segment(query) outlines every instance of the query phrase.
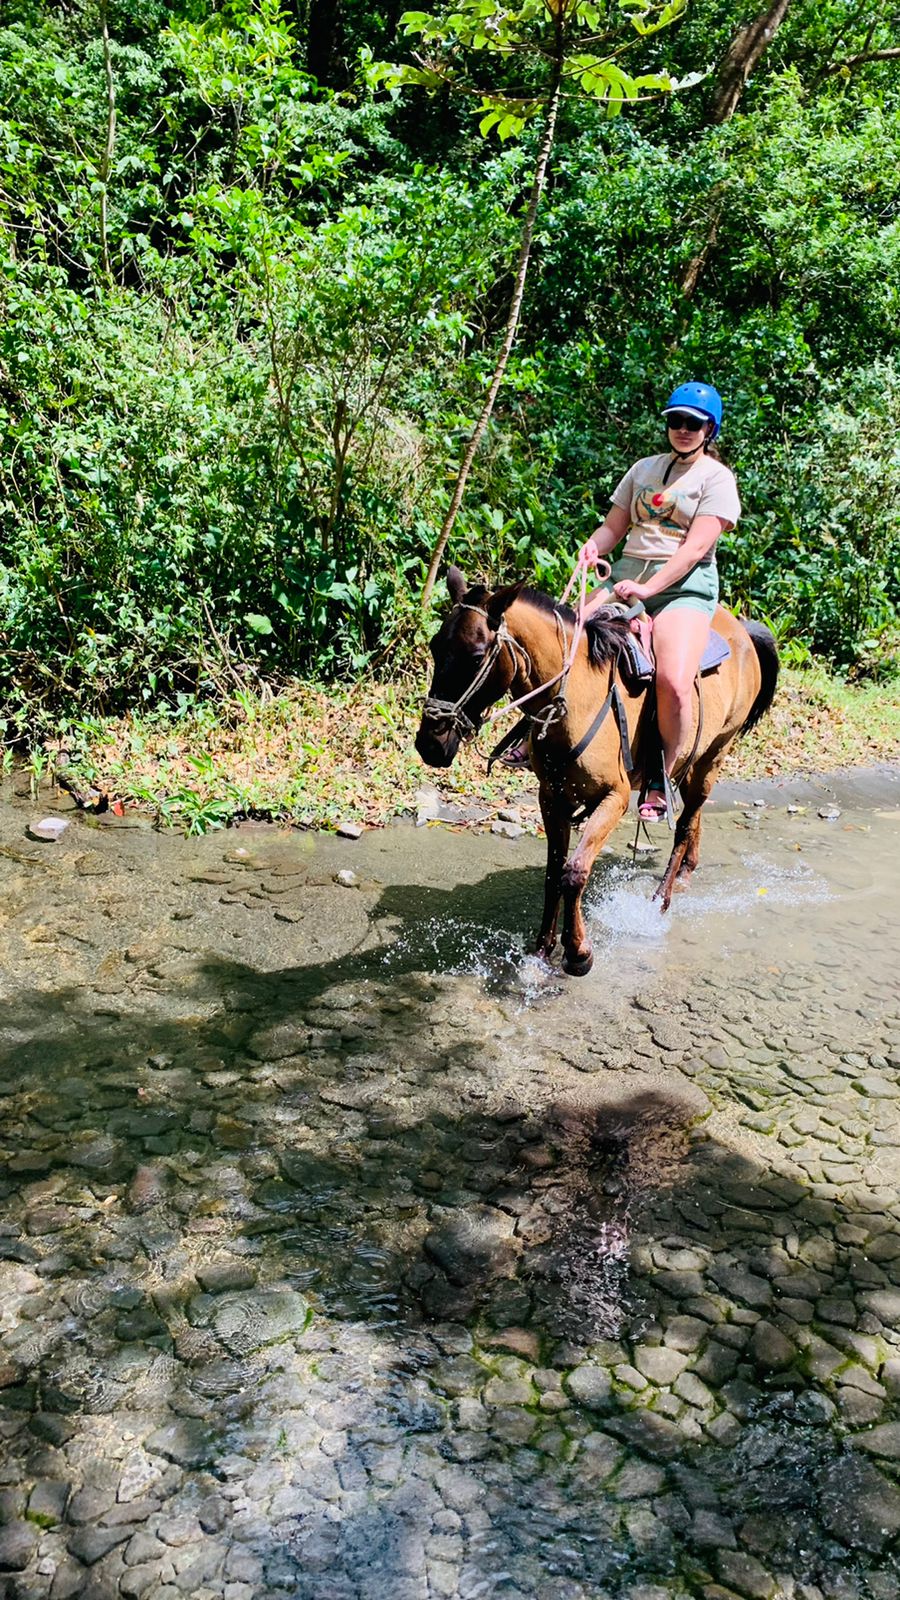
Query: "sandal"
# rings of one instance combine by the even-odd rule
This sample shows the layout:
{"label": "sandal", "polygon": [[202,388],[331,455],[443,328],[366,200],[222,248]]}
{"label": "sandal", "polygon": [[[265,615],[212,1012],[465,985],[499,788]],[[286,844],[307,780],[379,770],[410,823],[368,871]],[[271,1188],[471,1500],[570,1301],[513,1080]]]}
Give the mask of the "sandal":
{"label": "sandal", "polygon": [[665,796],[661,789],[651,787],[646,797],[638,806],[638,816],[642,822],[661,822],[667,820],[667,808]]}
{"label": "sandal", "polygon": [[515,770],[530,769],[531,763],[527,741],[519,741],[497,758],[500,764]]}

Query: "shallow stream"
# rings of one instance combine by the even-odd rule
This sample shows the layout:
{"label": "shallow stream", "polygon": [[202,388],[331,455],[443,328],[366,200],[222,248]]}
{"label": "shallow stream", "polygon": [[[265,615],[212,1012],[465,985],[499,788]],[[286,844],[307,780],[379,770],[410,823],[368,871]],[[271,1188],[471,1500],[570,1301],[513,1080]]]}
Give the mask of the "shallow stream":
{"label": "shallow stream", "polygon": [[[897,918],[900,901],[900,774],[887,772],[843,786],[722,791],[706,825],[701,871],[664,920],[650,900],[663,855],[628,856],[625,827],[598,864],[589,896],[597,965],[583,981],[547,973],[524,952],[540,907],[541,842],[410,825],[342,842],[254,826],[189,842],[126,819],[98,824],[7,789],[0,799],[0,987],[0,1596],[340,1600],[665,1600],[679,1596],[889,1600],[900,1594],[900,1013]],[[58,844],[29,841],[25,824],[50,810],[72,819]]]}

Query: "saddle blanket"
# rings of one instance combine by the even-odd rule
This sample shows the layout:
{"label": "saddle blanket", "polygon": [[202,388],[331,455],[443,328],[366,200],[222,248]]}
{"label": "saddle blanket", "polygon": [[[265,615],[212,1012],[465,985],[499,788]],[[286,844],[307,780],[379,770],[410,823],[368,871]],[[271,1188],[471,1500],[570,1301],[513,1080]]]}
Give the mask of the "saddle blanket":
{"label": "saddle blanket", "polygon": [[[645,653],[638,638],[633,634],[628,634],[626,641],[626,652],[628,659],[628,673],[633,679],[648,681],[654,677],[654,665]],[[704,675],[713,670],[730,656],[730,645],[711,628],[708,642],[700,664],[700,673]]]}

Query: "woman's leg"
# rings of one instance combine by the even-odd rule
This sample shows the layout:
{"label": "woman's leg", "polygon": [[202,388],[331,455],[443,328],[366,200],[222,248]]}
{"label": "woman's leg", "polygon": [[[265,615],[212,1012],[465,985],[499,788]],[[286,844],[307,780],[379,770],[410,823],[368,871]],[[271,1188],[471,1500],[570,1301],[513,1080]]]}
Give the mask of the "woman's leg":
{"label": "woman's leg", "polygon": [[684,605],[667,605],[654,616],[653,638],[656,661],[656,685],[659,729],[664,749],[665,770],[670,776],[680,760],[688,754],[694,733],[694,685],[709,634],[710,618],[706,611]]}

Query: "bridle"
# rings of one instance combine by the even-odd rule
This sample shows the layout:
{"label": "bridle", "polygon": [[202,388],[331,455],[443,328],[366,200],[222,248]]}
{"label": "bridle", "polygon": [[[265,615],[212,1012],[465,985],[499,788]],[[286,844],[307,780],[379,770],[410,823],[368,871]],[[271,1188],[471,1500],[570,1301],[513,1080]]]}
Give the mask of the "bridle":
{"label": "bridle", "polygon": [[[421,721],[428,724],[438,734],[454,731],[463,741],[473,737],[478,733],[478,727],[463,709],[485,683],[503,650],[509,648],[515,670],[522,666],[527,676],[531,672],[532,664],[528,651],[508,630],[505,619],[501,616],[492,641],[473,680],[456,701],[449,701],[430,695],[426,698]],[[493,626],[492,620],[486,609],[459,601],[456,608],[472,611],[482,616]]]}

